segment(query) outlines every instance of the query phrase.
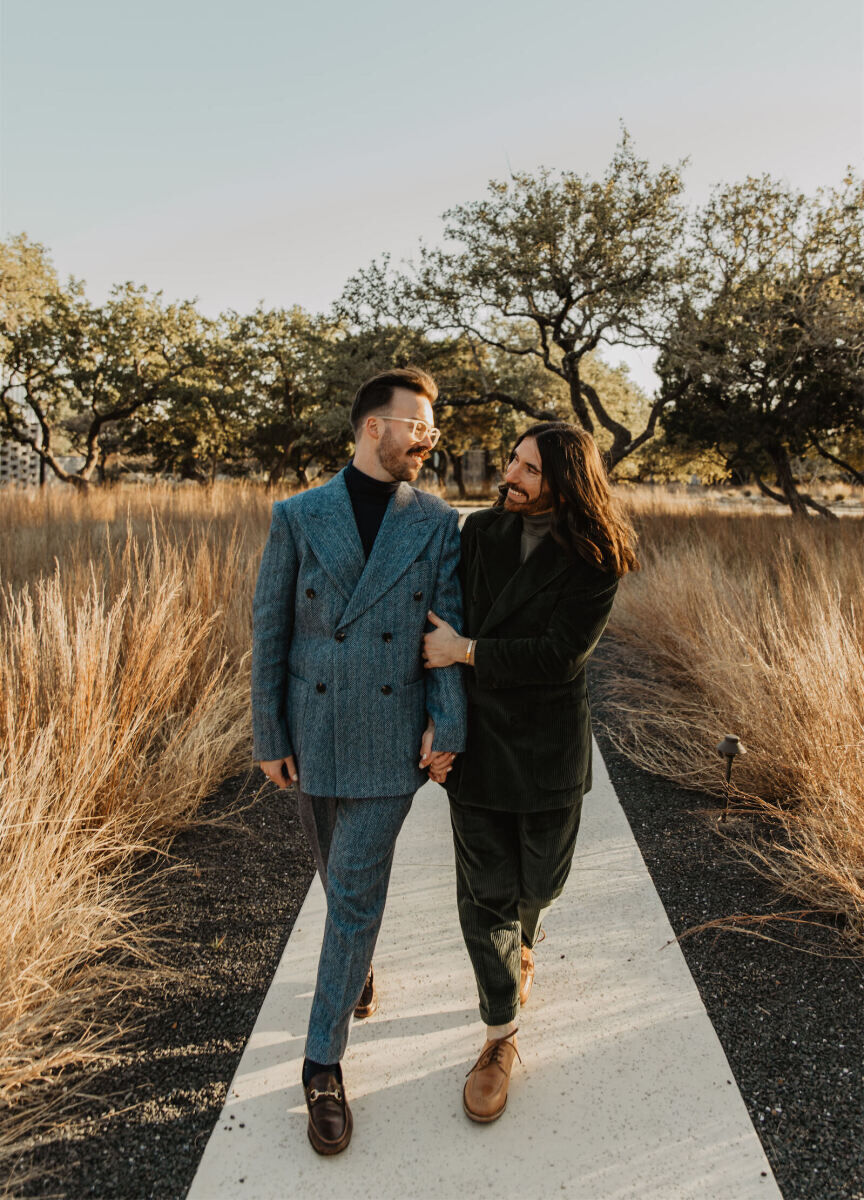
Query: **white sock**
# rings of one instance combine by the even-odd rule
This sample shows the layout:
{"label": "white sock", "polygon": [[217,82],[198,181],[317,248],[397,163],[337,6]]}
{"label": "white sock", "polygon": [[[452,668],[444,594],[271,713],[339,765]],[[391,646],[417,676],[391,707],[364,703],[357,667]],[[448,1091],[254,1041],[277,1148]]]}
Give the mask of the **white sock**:
{"label": "white sock", "polygon": [[517,1027],[515,1020],[509,1022],[501,1025],[487,1025],[486,1030],[486,1034],[487,1040],[494,1040],[510,1036],[516,1031]]}

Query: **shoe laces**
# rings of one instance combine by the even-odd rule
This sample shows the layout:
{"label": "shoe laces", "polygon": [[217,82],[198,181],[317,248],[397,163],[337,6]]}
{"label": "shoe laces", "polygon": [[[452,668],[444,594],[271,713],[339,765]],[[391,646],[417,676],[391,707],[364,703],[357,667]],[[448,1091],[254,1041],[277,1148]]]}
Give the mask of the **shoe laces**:
{"label": "shoe laces", "polygon": [[481,1069],[493,1065],[506,1074],[506,1068],[502,1065],[503,1051],[504,1046],[509,1044],[521,1064],[522,1062],[516,1044],[511,1040],[518,1031],[518,1027],[509,1034],[497,1039],[493,1039],[490,1044],[484,1048],[468,1075],[477,1069]]}

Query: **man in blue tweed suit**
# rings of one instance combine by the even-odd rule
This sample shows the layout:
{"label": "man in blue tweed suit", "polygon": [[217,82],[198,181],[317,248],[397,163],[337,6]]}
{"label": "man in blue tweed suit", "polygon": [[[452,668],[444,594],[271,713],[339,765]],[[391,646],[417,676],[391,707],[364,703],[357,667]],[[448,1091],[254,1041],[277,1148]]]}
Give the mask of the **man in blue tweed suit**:
{"label": "man in blue tweed suit", "polygon": [[438,387],[426,373],[409,367],[380,374],[359,388],[351,413],[356,443],[354,461],[325,485],[276,504],[255,591],[252,690],[255,755],[266,775],[281,787],[298,782],[300,815],[314,852],[326,893],[327,917],[306,1044],[303,1078],[309,1112],[308,1137],[319,1154],[336,1154],[348,1145],[353,1127],[340,1070],[352,1015],[369,1016],[377,1005],[371,961],[383,914],[396,838],[427,769],[440,781],[465,742],[465,700],[459,667],[424,673],[421,646],[429,608],[461,627],[457,513],[439,499],[409,487],[438,438],[431,413]]}

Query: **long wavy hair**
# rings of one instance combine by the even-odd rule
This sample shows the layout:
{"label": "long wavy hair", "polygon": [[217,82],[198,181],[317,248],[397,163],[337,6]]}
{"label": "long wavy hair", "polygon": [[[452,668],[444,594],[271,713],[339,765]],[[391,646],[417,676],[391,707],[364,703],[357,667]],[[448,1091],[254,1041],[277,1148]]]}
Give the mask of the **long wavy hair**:
{"label": "long wavy hair", "polygon": [[[607,472],[593,437],[575,425],[561,421],[536,423],[519,436],[510,457],[525,438],[534,438],[542,464],[543,483],[549,488],[554,512],[551,536],[570,556],[584,560],[600,569],[620,577],[629,571],[640,570],[635,553],[636,536],[631,524],[621,513],[611,494]],[[498,504],[503,505],[507,487],[502,487]]]}

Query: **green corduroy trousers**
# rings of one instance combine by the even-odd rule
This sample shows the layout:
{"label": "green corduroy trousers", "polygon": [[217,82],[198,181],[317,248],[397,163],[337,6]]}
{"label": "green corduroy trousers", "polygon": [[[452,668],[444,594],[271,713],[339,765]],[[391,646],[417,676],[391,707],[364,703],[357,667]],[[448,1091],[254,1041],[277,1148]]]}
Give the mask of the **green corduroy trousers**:
{"label": "green corduroy trousers", "polygon": [[481,1019],[488,1025],[500,1025],[512,1021],[519,1009],[521,945],[534,947],[543,916],[562,891],[570,871],[581,814],[581,802],[564,808],[532,812],[509,812],[451,802],[450,809],[455,848],[458,911],[463,935],[477,981]]}

